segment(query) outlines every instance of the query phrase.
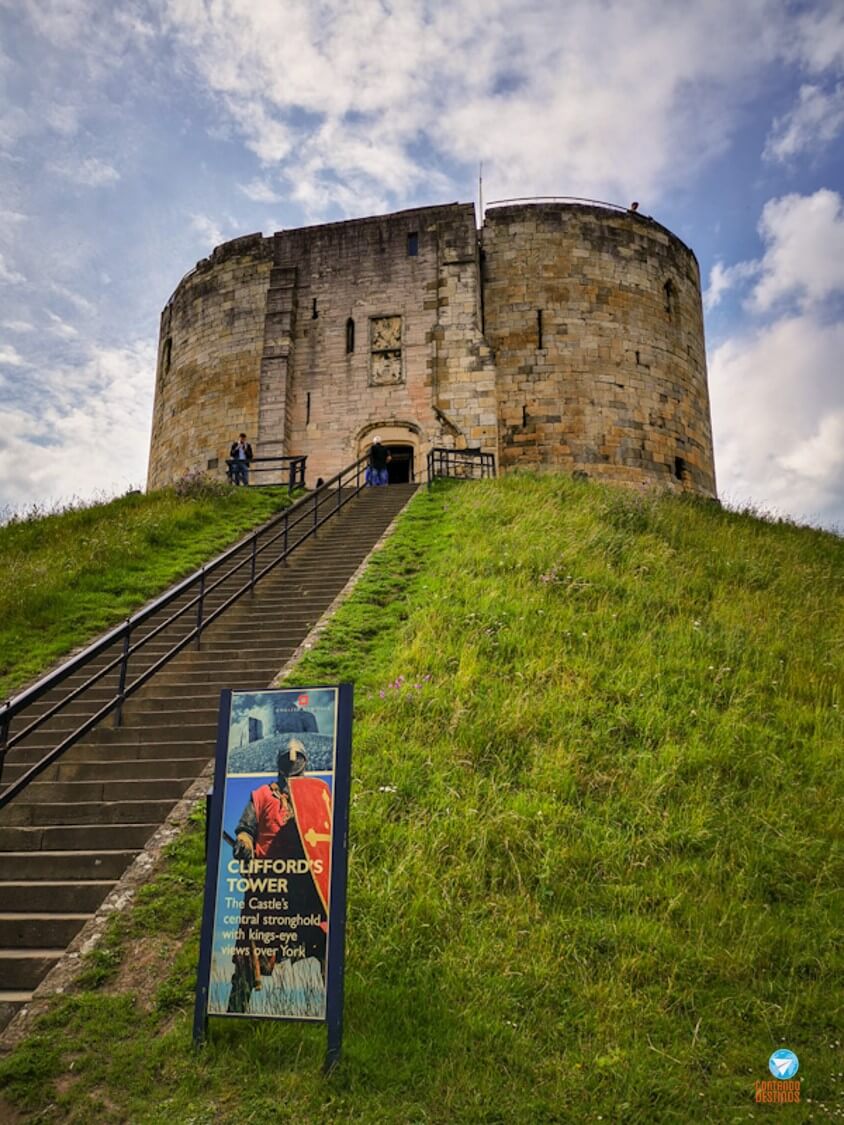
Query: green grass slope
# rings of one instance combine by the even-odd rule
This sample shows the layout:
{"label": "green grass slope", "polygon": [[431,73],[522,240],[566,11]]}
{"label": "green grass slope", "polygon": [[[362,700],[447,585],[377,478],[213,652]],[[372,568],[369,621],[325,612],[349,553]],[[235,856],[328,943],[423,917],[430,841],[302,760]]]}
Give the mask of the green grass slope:
{"label": "green grass slope", "polygon": [[[836,1115],[841,1063],[840,857],[833,832],[842,738],[842,542],[831,535],[725,512],[712,504],[648,497],[560,479],[521,476],[421,493],[323,639],[295,673],[295,682],[356,681],[344,1060],[329,1080],[319,1074],[325,1039],[319,1028],[213,1020],[209,1045],[198,1055],[190,1048],[191,1012],[203,872],[200,823],[187,834],[133,913],[120,918],[74,994],[60,1000],[32,1038],[0,1065],[0,1088],[25,1120],[237,1123],[277,1121],[338,1122],[746,1121],[774,1111],[783,1122]],[[781,1045],[799,1055],[802,1106],[756,1106],[753,1084],[768,1079],[767,1057]]]}
{"label": "green grass slope", "polygon": [[288,503],[286,491],[218,488],[199,484],[181,495],[170,489],[146,495],[131,494],[109,502],[11,522],[0,528],[0,699],[7,696],[63,656],[123,619]]}

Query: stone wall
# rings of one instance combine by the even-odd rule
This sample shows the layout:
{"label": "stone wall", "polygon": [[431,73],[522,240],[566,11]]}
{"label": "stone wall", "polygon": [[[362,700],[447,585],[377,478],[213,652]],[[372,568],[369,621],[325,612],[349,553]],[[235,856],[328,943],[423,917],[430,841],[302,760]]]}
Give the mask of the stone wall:
{"label": "stone wall", "polygon": [[637,214],[581,205],[526,204],[489,209],[482,232],[485,333],[496,357],[501,467],[554,467],[631,483],[658,483],[714,496],[715,488],[698,265],[692,251],[658,223]]}
{"label": "stone wall", "polygon": [[[376,433],[413,446],[418,471],[431,445],[495,442],[494,373],[480,330],[477,252],[473,206],[458,204],[407,211],[381,217],[281,232],[274,236],[274,267],[296,278],[291,290],[287,337],[274,337],[275,351],[285,353],[285,376],[279,371],[273,393],[279,397],[282,378],[286,378],[286,415],[288,451],[308,455],[308,479],[327,478],[356,458]],[[272,433],[281,434],[281,419],[277,412],[271,425],[261,425],[261,450]],[[483,379],[482,396],[489,421],[481,434],[480,400],[475,383]]]}
{"label": "stone wall", "polygon": [[373,435],[412,448],[418,474],[432,445],[496,451],[502,468],[521,466],[577,471],[629,483],[653,483],[715,495],[698,266],[692,252],[658,223],[637,214],[570,204],[525,204],[488,210],[479,249],[473,205],[452,204],[277,233],[271,239],[252,234],[220,246],[181,282],[162,314],[148,486],[159,487],[194,469],[223,476],[229,444],[245,429],[258,455],[307,454],[309,482],[330,477],[367,449]]}
{"label": "stone wall", "polygon": [[181,283],[162,312],[148,480],[149,489],[172,483],[188,471],[211,469],[221,476],[225,471],[225,460],[232,441],[241,430],[254,437],[258,428],[260,382],[268,282],[271,268],[272,243],[257,233],[218,246],[210,257],[201,261]]}

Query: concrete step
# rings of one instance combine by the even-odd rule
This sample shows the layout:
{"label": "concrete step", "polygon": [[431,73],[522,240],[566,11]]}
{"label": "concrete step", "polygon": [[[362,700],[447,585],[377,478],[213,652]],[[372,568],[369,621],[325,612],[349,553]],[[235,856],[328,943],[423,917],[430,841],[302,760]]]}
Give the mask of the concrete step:
{"label": "concrete step", "polygon": [[[201,767],[201,760],[189,758],[173,759],[169,758],[145,759],[126,757],[116,760],[100,758],[85,762],[69,761],[64,756],[57,765],[49,768],[39,776],[39,782],[74,781],[93,781],[157,779],[179,779],[188,782],[194,778]],[[4,783],[12,782],[28,768],[26,763],[17,763],[5,765],[3,776]]]}
{"label": "concrete step", "polygon": [[[93,913],[99,906],[115,885],[115,880],[63,881],[54,880],[49,882],[37,882],[21,881],[0,883],[0,898],[7,912],[59,913]],[[0,982],[6,984],[0,976]]]}
{"label": "concrete step", "polygon": [[55,965],[64,953],[64,948],[40,949],[36,950],[0,948],[0,978],[5,988],[14,989],[34,988],[38,983]]}
{"label": "concrete step", "polygon": [[63,803],[32,802],[25,790],[16,800],[9,803],[3,811],[4,824],[10,826],[90,825],[150,822],[162,823],[174,802],[166,800],[118,800],[103,804],[97,801],[82,802],[69,806]]}
{"label": "concrete step", "polygon": [[136,850],[110,850],[90,851],[66,850],[49,852],[39,851],[30,852],[14,851],[0,853],[0,881],[20,881],[27,878],[36,881],[48,881],[76,879],[83,880],[94,879],[98,880],[119,878],[138,853]]}
{"label": "concrete step", "polygon": [[118,728],[96,728],[86,737],[93,743],[118,742],[124,744],[141,744],[164,743],[173,746],[188,742],[194,742],[211,739],[212,754],[216,737],[216,722],[209,719],[200,723],[182,724],[176,729],[171,725],[161,725],[153,715],[149,722],[136,729],[125,726]]}
{"label": "concrete step", "polygon": [[[63,764],[96,761],[106,757],[111,761],[175,759],[199,759],[206,761],[213,755],[214,746],[205,738],[194,741],[178,742],[174,736],[166,743],[145,741],[142,731],[125,727],[103,731],[97,741],[83,741],[70,748],[59,760]],[[50,745],[38,746],[33,744],[16,748],[9,760],[7,769],[13,764],[30,766],[41,759]]]}
{"label": "concrete step", "polygon": [[61,914],[39,913],[9,913],[0,913],[0,947],[9,946],[19,948],[66,947],[88,920],[92,917],[94,913],[71,913]]}
{"label": "concrete step", "polygon": [[139,779],[131,780],[126,778],[106,781],[94,780],[44,782],[39,779],[31,783],[25,790],[27,800],[36,803],[58,802],[71,806],[93,802],[111,802],[129,800],[169,800],[175,803],[188,786],[183,779]]}
{"label": "concrete step", "polygon": [[28,850],[59,851],[67,849],[79,849],[84,850],[100,848],[109,849],[137,850],[143,847],[159,826],[161,822],[133,823],[128,822],[120,824],[100,824],[39,826],[0,826],[0,850]]}

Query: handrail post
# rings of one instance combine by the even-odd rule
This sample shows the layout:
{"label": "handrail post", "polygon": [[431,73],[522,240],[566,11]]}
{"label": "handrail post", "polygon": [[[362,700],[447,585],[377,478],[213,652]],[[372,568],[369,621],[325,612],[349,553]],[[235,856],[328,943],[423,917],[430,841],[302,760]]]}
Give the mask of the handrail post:
{"label": "handrail post", "polygon": [[292,493],[294,486],[296,475],[297,462],[295,460],[291,460],[288,471],[288,492]]}
{"label": "handrail post", "polygon": [[2,779],[3,769],[7,750],[9,729],[10,725],[8,701],[4,706],[3,712],[0,716],[0,779]]}
{"label": "handrail post", "polygon": [[251,575],[250,584],[251,592],[254,593],[255,585],[257,554],[257,535],[253,535],[252,541],[251,564]]}
{"label": "handrail post", "polygon": [[126,686],[131,629],[130,621],[127,617],[126,630],[123,637],[122,656],[119,671],[119,676],[117,696],[117,706],[115,712],[114,727],[122,726],[122,713]]}
{"label": "handrail post", "polygon": [[285,511],[284,518],[283,554],[283,565],[287,566],[288,564],[287,560],[288,548],[289,524],[289,516],[287,511]]}
{"label": "handrail post", "polygon": [[205,567],[203,566],[200,571],[199,588],[196,625],[197,633],[195,649],[199,650],[201,643],[201,634],[203,618],[203,613],[205,586]]}

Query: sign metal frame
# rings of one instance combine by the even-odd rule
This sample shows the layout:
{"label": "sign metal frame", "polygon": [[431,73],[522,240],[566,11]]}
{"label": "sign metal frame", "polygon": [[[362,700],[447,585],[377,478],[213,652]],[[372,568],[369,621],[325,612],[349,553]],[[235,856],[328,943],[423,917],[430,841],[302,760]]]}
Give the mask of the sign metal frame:
{"label": "sign metal frame", "polygon": [[[225,688],[221,693],[215,756],[214,784],[208,806],[205,888],[193,1026],[193,1041],[198,1048],[207,1040],[209,1015],[231,1018],[273,1018],[326,1023],[327,1029],[326,1073],[339,1063],[342,1050],[349,811],[353,697],[353,685],[341,684],[297,686],[290,685],[261,692]],[[293,1014],[255,1015],[248,1012],[210,1012],[212,960],[216,935],[215,920],[217,916],[221,849],[229,836],[223,832],[228,770],[233,697],[240,694],[274,696],[306,695],[325,691],[336,692],[333,765],[331,788],[331,829],[324,1016],[317,1018]]]}

